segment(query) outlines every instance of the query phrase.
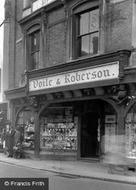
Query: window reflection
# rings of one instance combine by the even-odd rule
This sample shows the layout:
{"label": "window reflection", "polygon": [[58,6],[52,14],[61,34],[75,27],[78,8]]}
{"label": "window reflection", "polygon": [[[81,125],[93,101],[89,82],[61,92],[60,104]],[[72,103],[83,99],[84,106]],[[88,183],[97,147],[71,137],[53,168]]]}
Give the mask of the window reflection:
{"label": "window reflection", "polygon": [[89,51],[90,49],[89,53],[92,54],[97,54],[98,50],[98,33],[93,33],[95,34],[90,35],[90,48]]}
{"label": "window reflection", "polygon": [[83,56],[89,54],[89,36],[85,36],[81,38],[81,56]]}
{"label": "window reflection", "polygon": [[31,69],[38,69],[39,68],[39,64],[40,54],[39,52],[36,52],[32,54],[32,65]]}
{"label": "window reflection", "polygon": [[92,32],[94,32],[99,30],[99,10],[97,9],[92,11],[91,10],[89,17],[90,15],[90,21],[89,25],[90,25],[89,31]]}
{"label": "window reflection", "polygon": [[89,13],[85,13],[81,15],[80,16],[80,35],[81,35],[85,34],[89,32]]}

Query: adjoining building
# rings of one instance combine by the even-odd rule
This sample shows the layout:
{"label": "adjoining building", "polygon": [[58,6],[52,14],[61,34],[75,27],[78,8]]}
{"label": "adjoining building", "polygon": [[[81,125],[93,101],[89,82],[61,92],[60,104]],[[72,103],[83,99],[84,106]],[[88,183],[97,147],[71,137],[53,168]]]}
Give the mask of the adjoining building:
{"label": "adjoining building", "polygon": [[3,101],[2,100],[2,92],[3,94],[2,89],[1,83],[2,84],[1,78],[2,80],[1,71],[1,67],[0,69],[0,153],[1,151],[3,152],[4,135],[6,129],[6,125],[7,127],[9,120],[8,122],[7,116],[7,112],[8,106],[7,102]]}
{"label": "adjoining building", "polygon": [[1,101],[0,106],[0,151],[3,151],[3,147],[5,138],[4,139],[6,129],[8,124],[10,123],[8,123],[9,121],[7,119],[7,103],[5,102],[2,103]]}
{"label": "adjoining building", "polygon": [[33,1],[27,0],[7,0],[5,4],[5,17],[6,15],[5,30],[4,52],[5,60],[4,65],[9,68],[5,71],[5,76],[8,76],[8,87],[5,92],[6,98],[8,99],[10,107],[10,118],[15,127],[21,131],[23,135],[23,142],[26,147],[26,153],[33,155],[53,159],[86,159],[101,160],[111,148],[114,142],[123,140],[121,146],[125,151],[126,157],[132,158],[136,158],[136,31],[136,4],[134,0],[68,0],[37,0]]}

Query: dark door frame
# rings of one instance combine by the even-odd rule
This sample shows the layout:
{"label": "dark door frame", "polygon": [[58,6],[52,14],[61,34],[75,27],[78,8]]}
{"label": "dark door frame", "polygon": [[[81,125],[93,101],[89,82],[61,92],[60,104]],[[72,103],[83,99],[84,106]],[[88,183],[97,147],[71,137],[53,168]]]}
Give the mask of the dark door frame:
{"label": "dark door frame", "polygon": [[[102,110],[99,110],[98,115],[99,120],[100,118],[100,139],[99,152],[100,152],[98,157],[82,157],[81,154],[81,131],[82,125],[81,127],[82,123],[81,119],[83,115],[83,114],[91,112],[94,113],[94,111],[87,110],[87,111],[83,113],[79,113],[78,118],[79,116],[78,120],[79,122],[78,126],[79,125],[77,133],[78,133],[77,140],[77,159],[80,160],[88,160],[99,161],[101,158],[101,142],[102,138],[101,138],[103,133],[105,132],[101,130],[106,130],[102,127],[104,127],[104,118],[102,112],[103,114]],[[113,108],[117,115],[118,115],[118,113],[114,106],[107,101],[106,101],[103,99],[89,99],[93,101],[94,100],[103,101],[101,102],[106,103]]]}

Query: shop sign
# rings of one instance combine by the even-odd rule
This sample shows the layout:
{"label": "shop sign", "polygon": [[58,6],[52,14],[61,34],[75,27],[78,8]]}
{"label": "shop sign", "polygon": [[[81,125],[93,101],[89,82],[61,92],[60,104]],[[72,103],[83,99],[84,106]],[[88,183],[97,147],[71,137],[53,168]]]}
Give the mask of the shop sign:
{"label": "shop sign", "polygon": [[58,87],[73,85],[87,83],[99,81],[109,80],[113,79],[117,79],[119,76],[119,62],[113,62],[107,64],[91,67],[74,70],[66,72],[60,73],[53,75],[48,75],[44,77],[40,78],[30,79],[29,82],[29,91],[34,91],[41,90]]}
{"label": "shop sign", "polygon": [[108,124],[116,123],[116,115],[106,115],[105,118],[105,123],[110,123]]}

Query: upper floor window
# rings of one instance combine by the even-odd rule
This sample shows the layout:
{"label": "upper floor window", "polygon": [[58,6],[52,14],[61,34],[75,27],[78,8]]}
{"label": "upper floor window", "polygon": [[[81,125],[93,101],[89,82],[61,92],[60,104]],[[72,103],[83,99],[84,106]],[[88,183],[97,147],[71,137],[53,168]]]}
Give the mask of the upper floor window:
{"label": "upper floor window", "polygon": [[25,17],[29,15],[35,11],[36,11],[44,6],[46,6],[56,1],[57,0],[23,0],[23,12],[22,17]]}
{"label": "upper floor window", "polygon": [[41,21],[37,20],[34,20],[35,24],[34,24],[30,27],[26,28],[24,31],[25,36],[25,40],[26,44],[25,42],[26,56],[25,55],[26,59],[26,62],[27,70],[31,70],[38,69],[40,68],[41,58],[41,37],[42,39],[41,31],[41,27],[39,23]]}
{"label": "upper floor window", "polygon": [[38,69],[40,65],[40,30],[39,30],[32,32],[29,36],[29,58],[30,56],[29,63],[29,70],[31,70]]}
{"label": "upper floor window", "polygon": [[96,8],[92,10],[89,10],[89,11],[79,14],[78,15],[78,25],[77,42],[77,51],[78,57],[88,55],[94,55],[98,53],[99,35],[99,10],[100,9]]}
{"label": "upper floor window", "polygon": [[23,0],[23,9],[25,9],[30,8],[31,4],[31,0]]}

